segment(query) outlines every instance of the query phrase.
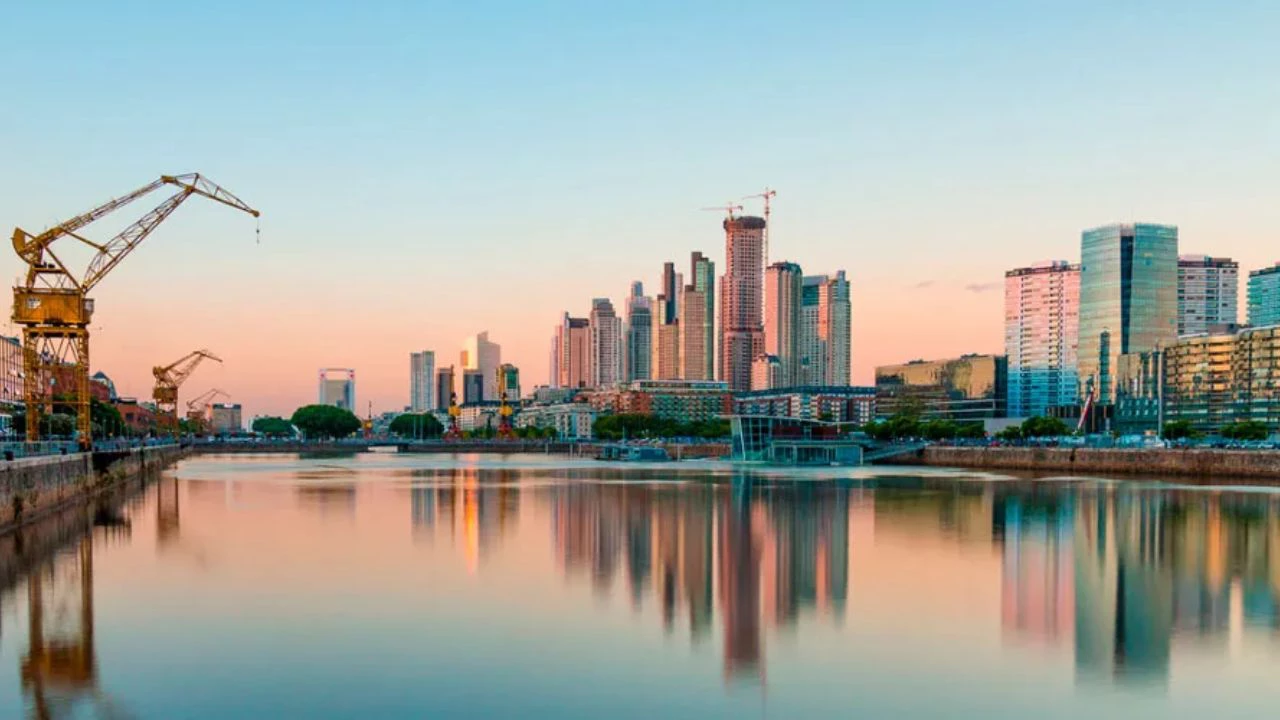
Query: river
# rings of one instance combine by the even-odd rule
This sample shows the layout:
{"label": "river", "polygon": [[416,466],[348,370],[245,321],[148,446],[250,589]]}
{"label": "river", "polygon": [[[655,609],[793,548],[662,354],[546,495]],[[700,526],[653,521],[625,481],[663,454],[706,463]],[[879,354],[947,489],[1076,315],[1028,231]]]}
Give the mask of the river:
{"label": "river", "polygon": [[408,717],[705,718],[728,717],[1272,717],[1280,698],[1280,494],[1270,489],[1007,476],[935,469],[878,468],[750,472],[717,463],[631,465],[531,456],[414,456],[372,453],[341,457],[207,456],[190,459],[0,588],[0,717],[275,718]]}

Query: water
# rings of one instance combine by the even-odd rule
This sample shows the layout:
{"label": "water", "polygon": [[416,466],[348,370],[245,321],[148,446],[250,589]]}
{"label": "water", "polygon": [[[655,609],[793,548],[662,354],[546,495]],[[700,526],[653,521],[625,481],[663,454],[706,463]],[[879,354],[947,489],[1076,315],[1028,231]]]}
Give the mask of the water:
{"label": "water", "polygon": [[[76,516],[41,537],[63,536],[63,550],[49,558],[28,535],[23,549],[1,544],[0,716],[187,718],[464,717],[666,718],[863,716],[868,717],[1272,717],[1280,699],[1280,495],[1264,488],[1205,488],[1081,480],[1023,480],[935,470],[850,469],[747,475],[717,464],[631,466],[531,457],[510,460],[369,454],[342,458],[210,457],[188,461],[78,539]],[[13,571],[13,559],[36,559],[34,573]]]}

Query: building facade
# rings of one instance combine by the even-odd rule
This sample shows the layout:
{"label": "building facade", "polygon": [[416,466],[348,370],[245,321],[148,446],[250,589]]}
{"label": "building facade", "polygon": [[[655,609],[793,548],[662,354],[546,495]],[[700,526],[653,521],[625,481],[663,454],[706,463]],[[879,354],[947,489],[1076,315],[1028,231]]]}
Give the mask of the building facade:
{"label": "building facade", "polygon": [[1197,431],[1207,434],[1217,433],[1223,426],[1234,422],[1255,421],[1266,424],[1272,433],[1280,432],[1280,325],[1255,328],[1247,327],[1234,332],[1212,333],[1184,338],[1163,352],[1163,422],[1186,421]]}
{"label": "building facade", "polygon": [[715,321],[716,309],[716,279],[714,262],[696,250],[691,255],[691,286],[700,296],[702,307],[700,326],[702,331],[701,346],[703,350],[703,367],[696,377],[687,377],[687,379],[697,379],[714,380],[716,371],[715,353],[716,343]]}
{"label": "building facade", "polygon": [[800,360],[795,375],[795,383],[813,385],[849,385],[851,376],[851,304],[849,284],[843,270],[833,275],[804,276],[801,289],[800,330],[798,336]]}
{"label": "building facade", "polygon": [[588,318],[590,333],[590,386],[595,387],[606,387],[620,384],[623,380],[623,343],[622,324],[610,300],[606,298],[597,298],[592,300],[592,309]]}
{"label": "building facade", "polygon": [[632,286],[632,290],[627,302],[626,337],[626,367],[625,378],[627,382],[640,379],[648,379],[652,377],[651,364],[652,360],[653,320],[653,305],[651,299],[644,295],[642,284],[637,280]]}
{"label": "building facade", "polygon": [[713,378],[708,375],[708,357],[714,353],[713,348],[707,344],[707,329],[710,324],[706,316],[706,295],[692,284],[684,288],[679,306],[680,310],[678,322],[679,331],[678,352],[679,359],[678,378],[688,380],[709,380]]}
{"label": "building facade", "polygon": [[731,392],[750,390],[752,363],[757,356],[763,353],[763,328],[762,305],[763,281],[763,246],[766,223],[762,218],[750,216],[725,219],[723,225],[726,236],[726,270],[722,279],[720,355],[720,379],[726,382]]}
{"label": "building facade", "polygon": [[644,414],[681,422],[704,421],[727,415],[732,411],[732,394],[728,391],[727,384],[719,381],[649,380],[633,382],[629,387],[600,390],[586,394],[585,399],[596,411],[624,414]]}
{"label": "building facade", "polygon": [[922,417],[964,421],[1006,417],[1007,411],[1007,361],[1003,355],[964,355],[959,358],[931,361],[916,360],[905,364],[876,367],[876,412],[879,417],[889,417],[900,411],[919,412]]}
{"label": "building facade", "polygon": [[1280,263],[1270,267],[1249,272],[1247,292],[1248,322],[1251,326],[1258,327],[1280,325]]}
{"label": "building facade", "polygon": [[1053,261],[1008,271],[1005,276],[1005,348],[1008,361],[1008,413],[1010,417],[1029,417],[1063,414],[1052,410],[1069,408],[1078,404],[1077,352],[1078,344],[1080,267],[1064,261]]}
{"label": "building facade", "polygon": [[736,394],[734,400],[734,415],[762,415],[865,425],[876,418],[876,389],[871,387],[835,386],[831,387],[813,386],[800,386],[778,388]]}
{"label": "building facade", "polygon": [[1180,255],[1178,261],[1178,336],[1204,334],[1213,326],[1238,323],[1239,270],[1237,262],[1228,258],[1217,258],[1204,255]]}
{"label": "building facade", "polygon": [[[485,387],[484,377],[480,370],[464,370],[462,374],[462,404],[471,405],[487,402],[484,397]],[[494,381],[490,380],[490,386],[494,386]]]}
{"label": "building facade", "polygon": [[501,362],[501,347],[496,343],[491,342],[487,331],[467,338],[464,342],[460,357],[460,368],[463,372],[474,371],[479,373],[483,381],[483,399],[488,401],[497,399],[496,378],[496,371]]}
{"label": "building facade", "polygon": [[1080,283],[1078,355],[1079,396],[1084,403],[1091,397],[1098,406],[1110,406],[1114,403],[1117,363],[1120,355],[1147,352],[1176,342],[1178,323],[1177,285],[1178,265],[1178,232],[1175,226],[1135,223],[1110,225],[1084,231],[1082,235]]}
{"label": "building facade", "polygon": [[455,398],[455,371],[453,366],[438,369],[435,379],[435,404],[433,409],[439,411],[447,411],[451,403]]}
{"label": "building facade", "polygon": [[209,409],[210,417],[210,427],[213,434],[218,435],[231,435],[243,432],[242,408],[240,404],[218,403],[212,403]]}
{"label": "building facade", "polygon": [[786,387],[788,383],[784,380],[783,366],[780,358],[775,355],[766,354],[757,356],[753,361],[752,368],[752,378],[751,387],[752,391],[767,390],[774,388]]}
{"label": "building facade", "polygon": [[598,413],[592,406],[582,403],[568,403],[544,406],[532,406],[521,411],[515,418],[516,427],[554,428],[559,439],[584,441],[593,439],[593,425]]}
{"label": "building facade", "polygon": [[24,386],[23,354],[21,340],[15,337],[0,336],[0,406],[4,406],[0,411],[8,415],[24,405]]}
{"label": "building facade", "polygon": [[410,410],[415,413],[423,413],[435,408],[435,394],[434,390],[435,372],[435,357],[432,351],[411,352],[410,361]]}
{"label": "building facade", "polygon": [[[778,262],[770,265],[765,271],[764,354],[776,357],[779,364],[780,382],[783,387],[797,385],[801,378],[802,291],[804,279],[800,265],[788,262]],[[767,389],[756,387],[753,382],[753,389]]]}
{"label": "building facade", "polygon": [[497,369],[496,385],[500,401],[504,399],[510,404],[518,404],[521,397],[520,371],[514,364],[504,363]]}
{"label": "building facade", "polygon": [[355,401],[355,369],[343,368],[324,368],[319,371],[319,393],[318,402],[322,405],[329,405],[345,409],[354,412],[356,408]]}
{"label": "building facade", "polygon": [[561,324],[557,327],[554,345],[554,352],[558,359],[555,367],[556,376],[552,378],[554,387],[575,388],[587,387],[590,380],[590,352],[591,342],[590,323],[587,318],[574,318],[565,313]]}
{"label": "building facade", "polygon": [[[680,325],[678,321],[670,323],[662,323],[655,326],[653,344],[654,354],[651,362],[652,374],[652,380],[680,380]],[[665,301],[660,298],[658,305],[660,309],[664,307]]]}

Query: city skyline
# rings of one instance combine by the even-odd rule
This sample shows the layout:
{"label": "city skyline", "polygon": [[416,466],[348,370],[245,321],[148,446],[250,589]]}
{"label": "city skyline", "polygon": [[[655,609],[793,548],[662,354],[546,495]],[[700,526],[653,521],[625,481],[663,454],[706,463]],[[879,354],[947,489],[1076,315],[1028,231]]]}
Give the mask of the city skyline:
{"label": "city skyline", "polygon": [[[1177,3],[1177,12],[1086,2],[1058,12],[1005,7],[847,8],[743,6],[734,19],[744,31],[786,29],[766,48],[745,48],[718,31],[724,17],[708,8],[619,8],[582,15],[519,9],[498,29],[479,8],[404,8],[399,15],[314,8],[304,33],[279,6],[244,28],[232,14],[182,8],[162,21],[209,32],[160,32],[160,20],[135,10],[84,9],[76,18],[107,31],[139,27],[152,44],[122,49],[90,37],[85,48],[103,59],[89,67],[71,58],[36,58],[29,31],[1,52],[15,103],[48,107],[58,87],[81,86],[97,112],[68,121],[15,114],[0,121],[24,172],[0,180],[0,222],[37,230],[164,172],[205,171],[264,211],[260,246],[249,223],[211,208],[185,207],[95,292],[94,369],[111,375],[123,396],[149,397],[151,365],[188,347],[217,346],[228,361],[207,378],[245,404],[245,416],[288,413],[315,393],[307,370],[336,361],[360,371],[362,400],[383,411],[406,405],[404,352],[427,346],[449,358],[461,337],[487,326],[528,379],[547,377],[546,320],[580,298],[619,297],[638,271],[701,246],[722,270],[718,222],[697,208],[776,185],[769,258],[795,257],[807,268],[847,268],[853,300],[853,384],[870,384],[874,366],[915,358],[1001,351],[1002,272],[1046,258],[1075,258],[1080,229],[1116,221],[1147,220],[1178,225],[1182,250],[1236,259],[1242,276],[1276,261],[1270,121],[1276,110],[1263,70],[1280,60],[1266,33],[1280,10]],[[243,40],[234,60],[184,70],[189,83],[152,83],[141,70],[166,52],[225,58],[228,32]],[[761,111],[725,125],[719,108],[746,88],[760,97]],[[64,20],[55,8],[26,5],[13,13],[13,27],[33,29]],[[156,301],[207,279],[221,284],[197,303]],[[325,81],[323,90],[291,70],[299,57]],[[1133,47],[1122,38],[1160,34],[1174,41]],[[533,53],[532,37],[564,47],[563,55]],[[466,50],[470,63],[446,73],[444,60]],[[444,42],[422,40],[420,27],[436,28]],[[262,303],[264,287],[285,300]],[[646,223],[624,223],[643,207]],[[1194,61],[1178,49],[1197,46]]]}

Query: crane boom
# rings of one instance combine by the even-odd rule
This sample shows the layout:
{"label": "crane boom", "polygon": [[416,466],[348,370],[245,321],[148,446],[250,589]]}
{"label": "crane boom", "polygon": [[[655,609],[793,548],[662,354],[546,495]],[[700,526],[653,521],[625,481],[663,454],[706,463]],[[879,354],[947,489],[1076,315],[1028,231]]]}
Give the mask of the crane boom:
{"label": "crane boom", "polygon": [[166,383],[175,388],[181,385],[205,358],[221,363],[221,358],[204,349],[191,352],[182,358],[167,366],[154,368],[153,372],[157,381]]}
{"label": "crane boom", "polygon": [[189,413],[198,411],[218,397],[229,397],[229,394],[220,389],[214,388],[198,396],[194,399],[187,402],[187,406]]}

